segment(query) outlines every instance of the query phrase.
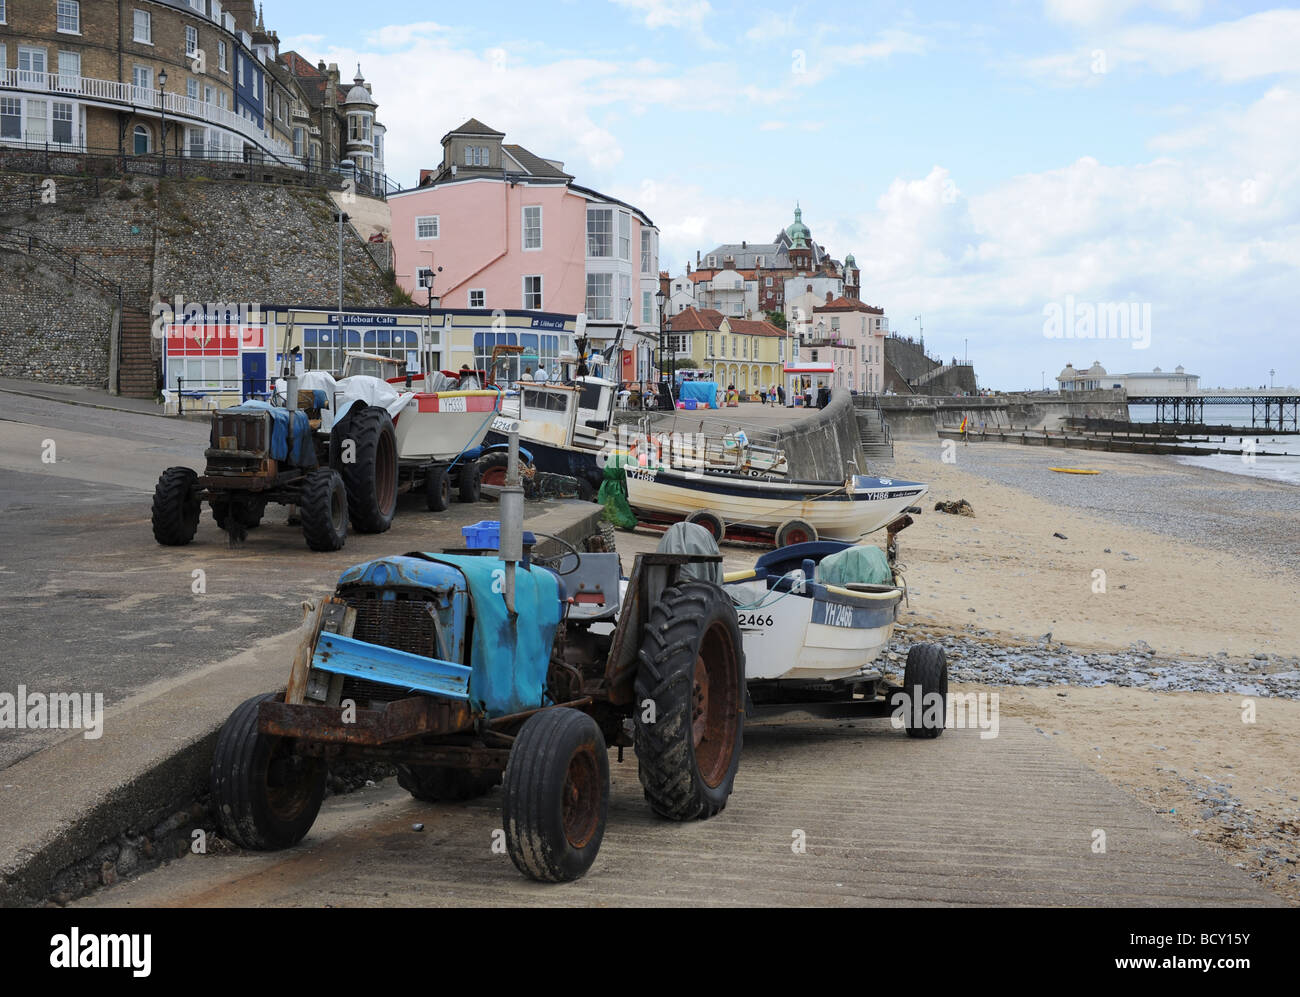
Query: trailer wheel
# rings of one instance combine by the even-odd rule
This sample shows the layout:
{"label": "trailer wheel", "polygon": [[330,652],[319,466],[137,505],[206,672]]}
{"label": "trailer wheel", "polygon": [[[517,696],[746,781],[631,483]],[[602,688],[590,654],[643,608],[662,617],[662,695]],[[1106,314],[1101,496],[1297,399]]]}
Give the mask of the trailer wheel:
{"label": "trailer wheel", "polygon": [[347,537],[348,503],[346,488],[341,474],[328,468],[320,468],[307,474],[304,480],[298,506],[304,536],[309,548],[315,551],[333,551],[343,548]]}
{"label": "trailer wheel", "polygon": [[790,519],[781,524],[776,531],[775,540],[777,546],[781,547],[808,542],[816,541],[818,537],[817,529],[811,524],[799,519]]}
{"label": "trailer wheel", "polygon": [[170,467],[161,475],[156,486],[152,507],[152,530],[158,544],[169,546],[182,546],[191,542],[197,530],[201,510],[197,474],[190,467]]}
{"label": "trailer wheel", "polygon": [[459,479],[458,496],[460,503],[473,503],[479,501],[481,493],[481,468],[477,460],[473,460],[464,465],[461,470]]}
{"label": "trailer wheel", "polygon": [[427,469],[425,483],[426,505],[430,511],[444,511],[449,508],[451,501],[451,490],[450,479],[447,468],[443,466],[431,466]]}
{"label": "trailer wheel", "polygon": [[649,804],[658,813],[672,820],[708,819],[726,806],[739,764],[743,740],[745,683],[743,647],[734,606],[719,586],[703,581],[684,581],[665,590],[653,608],[643,634],[635,683],[634,725],[639,777]]}
{"label": "trailer wheel", "polygon": [[[904,726],[908,736],[920,738],[937,738],[944,730],[948,689],[948,676],[946,653],[940,645],[922,643],[911,646],[905,664],[904,685],[908,699],[904,700],[905,707]],[[937,721],[935,716],[937,704]]]}
{"label": "trailer wheel", "polygon": [[528,718],[511,748],[503,784],[503,821],[508,852],[517,869],[530,879],[547,882],[567,882],[581,877],[594,862],[602,841],[608,811],[609,789],[609,761],[604,737],[593,717],[565,706],[544,709]]}
{"label": "trailer wheel", "polygon": [[502,773],[494,770],[460,769],[441,766],[398,764],[397,769],[398,783],[416,799],[427,802],[467,800],[483,796],[502,781]]}
{"label": "trailer wheel", "polygon": [[716,543],[722,542],[726,533],[726,526],[721,517],[711,511],[699,510],[686,515],[685,522],[693,523],[702,527],[708,531]]}
{"label": "trailer wheel", "polygon": [[398,464],[395,432],[390,414],[383,407],[354,405],[332,431],[333,453],[339,454],[344,441],[352,440],[353,462],[345,462],[336,455],[336,468],[342,475],[347,492],[349,513],[354,530],[363,533],[380,533],[389,530],[396,510],[398,481]]}
{"label": "trailer wheel", "polygon": [[310,829],[320,809],[326,785],[326,766],[323,759],[302,757],[293,753],[291,739],[264,734],[258,731],[258,713],[261,702],[278,698],[278,694],[262,694],[249,699],[234,710],[219,733],[211,767],[212,806],[222,835],[242,847],[259,850],[273,850],[289,847],[302,839]]}

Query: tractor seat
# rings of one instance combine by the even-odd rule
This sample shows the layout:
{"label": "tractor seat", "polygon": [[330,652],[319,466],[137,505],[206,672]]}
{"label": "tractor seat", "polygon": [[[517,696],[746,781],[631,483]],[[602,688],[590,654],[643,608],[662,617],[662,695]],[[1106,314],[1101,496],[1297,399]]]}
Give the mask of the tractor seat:
{"label": "tractor seat", "polygon": [[571,602],[567,618],[573,621],[596,622],[612,620],[616,617],[620,602],[620,572],[619,555],[615,553],[583,553],[578,567],[573,571],[560,577],[564,593]]}

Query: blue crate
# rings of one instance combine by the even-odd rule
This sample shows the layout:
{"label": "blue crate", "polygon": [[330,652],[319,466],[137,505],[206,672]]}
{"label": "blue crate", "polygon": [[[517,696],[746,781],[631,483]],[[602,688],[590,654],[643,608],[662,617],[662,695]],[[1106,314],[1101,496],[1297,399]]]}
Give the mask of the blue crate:
{"label": "blue crate", "polygon": [[[472,549],[486,549],[497,550],[500,546],[500,521],[481,521],[462,528],[462,534],[465,540],[466,547]],[[530,531],[524,531],[522,536],[526,554],[536,542],[535,535]]]}

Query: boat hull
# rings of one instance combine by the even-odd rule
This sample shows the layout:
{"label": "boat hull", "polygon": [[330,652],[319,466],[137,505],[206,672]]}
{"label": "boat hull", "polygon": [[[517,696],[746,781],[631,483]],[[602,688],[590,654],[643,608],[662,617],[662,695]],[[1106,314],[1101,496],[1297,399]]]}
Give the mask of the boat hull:
{"label": "boat hull", "polygon": [[761,530],[774,530],[790,519],[800,519],[814,526],[822,538],[852,541],[885,526],[928,491],[926,484],[858,476],[841,485],[825,482],[776,481],[706,473],[691,475],[665,469],[627,467],[626,477],[629,503],[636,514],[654,517],[684,518],[694,512],[709,511],[721,517],[725,523]]}
{"label": "boat hull", "polygon": [[500,395],[494,391],[415,392],[413,400],[407,403],[395,420],[394,426],[399,460],[447,461],[482,443],[489,429],[494,413],[498,411]]}
{"label": "boat hull", "polygon": [[895,588],[880,592],[858,592],[817,583],[807,584],[804,594],[769,590],[765,579],[725,585],[736,605],[745,653],[747,681],[778,680],[837,680],[859,674],[878,657],[890,640],[903,592]]}

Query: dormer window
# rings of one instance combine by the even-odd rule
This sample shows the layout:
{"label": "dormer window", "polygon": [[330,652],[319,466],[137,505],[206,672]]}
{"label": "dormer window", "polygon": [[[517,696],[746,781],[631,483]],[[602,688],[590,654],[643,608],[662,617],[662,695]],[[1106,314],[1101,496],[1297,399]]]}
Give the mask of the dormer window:
{"label": "dormer window", "polygon": [[487,167],[490,166],[490,148],[483,146],[465,146],[465,166]]}

